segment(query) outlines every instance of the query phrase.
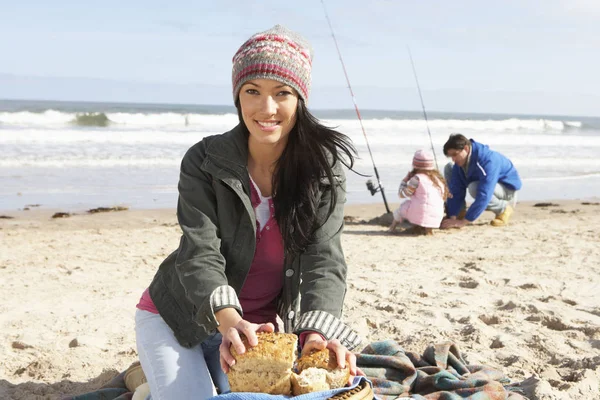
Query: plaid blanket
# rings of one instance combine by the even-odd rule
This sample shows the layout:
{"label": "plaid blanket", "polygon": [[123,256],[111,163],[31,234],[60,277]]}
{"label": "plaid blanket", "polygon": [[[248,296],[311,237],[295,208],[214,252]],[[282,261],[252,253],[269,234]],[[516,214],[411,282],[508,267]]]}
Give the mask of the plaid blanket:
{"label": "plaid blanket", "polygon": [[[364,381],[365,377],[355,377],[351,386],[339,389],[334,389],[327,391],[318,392],[295,396],[272,395],[260,393],[231,393],[223,394],[210,398],[210,400],[286,400],[290,399],[297,400],[327,400],[328,398],[343,392],[348,391],[356,387]],[[127,390],[123,379],[124,372],[117,376],[102,388],[97,391],[73,397],[65,397],[60,400],[131,400],[133,393]]]}
{"label": "plaid blanket", "polygon": [[223,394],[209,398],[208,400],[326,400],[331,397],[355,388],[364,381],[367,380],[363,377],[354,377],[353,381],[351,386],[338,389],[332,389],[332,390],[309,393],[297,396],[275,395],[260,393],[234,392]]}
{"label": "plaid blanket", "polygon": [[131,400],[133,396],[133,392],[130,392],[126,387],[124,378],[126,371],[123,371],[115,376],[108,382],[96,391],[80,395],[62,397],[61,400]]}
{"label": "plaid blanket", "polygon": [[[393,340],[370,343],[357,357],[357,364],[372,383],[377,399],[386,400],[396,399],[431,400],[524,400],[527,399],[508,386],[509,379],[499,371],[482,365],[467,365],[461,355],[457,346],[451,343],[445,343],[429,346],[422,355],[405,351]],[[133,394],[125,388],[123,371],[97,391],[73,397],[66,397],[61,400],[130,400]],[[213,397],[234,400],[248,400],[245,394],[230,394]],[[261,400],[276,396],[253,394],[257,398],[262,396]]]}
{"label": "plaid blanket", "polygon": [[369,344],[357,357],[357,364],[373,384],[373,389],[377,397],[383,400],[403,398],[423,400],[457,400],[461,399],[480,400],[526,400],[516,389],[506,387],[510,380],[501,372],[482,365],[467,365],[455,344],[445,343],[429,346],[422,355],[404,351],[396,342],[388,340]]}

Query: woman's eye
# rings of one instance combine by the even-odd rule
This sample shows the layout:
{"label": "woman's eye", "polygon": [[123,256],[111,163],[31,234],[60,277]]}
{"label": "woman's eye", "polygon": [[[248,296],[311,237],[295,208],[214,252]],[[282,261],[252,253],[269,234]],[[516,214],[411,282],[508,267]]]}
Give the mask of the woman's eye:
{"label": "woman's eye", "polygon": [[293,94],[289,91],[285,90],[280,92],[277,94],[280,96],[286,96],[291,95]]}
{"label": "woman's eye", "polygon": [[258,91],[255,89],[247,89],[245,92],[248,94],[255,95],[253,94],[258,94]]}

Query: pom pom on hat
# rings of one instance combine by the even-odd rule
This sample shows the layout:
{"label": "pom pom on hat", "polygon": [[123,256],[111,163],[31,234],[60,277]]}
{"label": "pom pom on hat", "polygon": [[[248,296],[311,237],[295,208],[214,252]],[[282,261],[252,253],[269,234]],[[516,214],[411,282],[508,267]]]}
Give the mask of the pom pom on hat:
{"label": "pom pom on hat", "polygon": [[242,85],[246,82],[253,79],[272,79],[283,83],[295,89],[303,100],[307,103],[310,92],[312,59],[312,49],[309,43],[300,35],[280,25],[277,25],[266,31],[258,33],[249,38],[239,49],[233,57],[232,79],[234,103],[236,102]]}

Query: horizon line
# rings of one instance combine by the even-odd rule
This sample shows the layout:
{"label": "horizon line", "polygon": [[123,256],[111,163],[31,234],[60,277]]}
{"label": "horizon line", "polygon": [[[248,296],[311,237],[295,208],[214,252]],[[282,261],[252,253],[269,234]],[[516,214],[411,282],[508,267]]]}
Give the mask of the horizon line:
{"label": "horizon line", "polygon": [[[179,106],[206,107],[228,107],[235,111],[235,105],[221,104],[181,103],[177,102],[149,102],[137,101],[135,102],[121,101],[116,102],[112,101],[72,100],[60,100],[35,98],[0,98],[0,102],[36,102],[59,103],[75,103],[96,104],[129,105]],[[600,115],[556,114],[537,114],[517,113],[495,112],[476,112],[427,110],[427,113],[446,114],[483,115],[527,117],[565,117],[588,118],[600,118]],[[422,109],[416,109],[415,110],[405,109],[361,108],[361,112],[370,111],[401,112],[417,113],[422,114]],[[321,111],[347,111],[351,112],[356,111],[352,108],[329,108],[309,107],[309,109]]]}

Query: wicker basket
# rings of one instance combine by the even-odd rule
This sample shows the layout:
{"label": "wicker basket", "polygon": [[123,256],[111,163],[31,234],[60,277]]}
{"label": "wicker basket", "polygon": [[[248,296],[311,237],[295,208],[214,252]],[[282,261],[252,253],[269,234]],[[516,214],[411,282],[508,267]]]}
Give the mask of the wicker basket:
{"label": "wicker basket", "polygon": [[328,400],[371,400],[375,397],[372,389],[370,385],[367,381],[363,380],[358,386],[351,390],[343,392],[329,398]]}

